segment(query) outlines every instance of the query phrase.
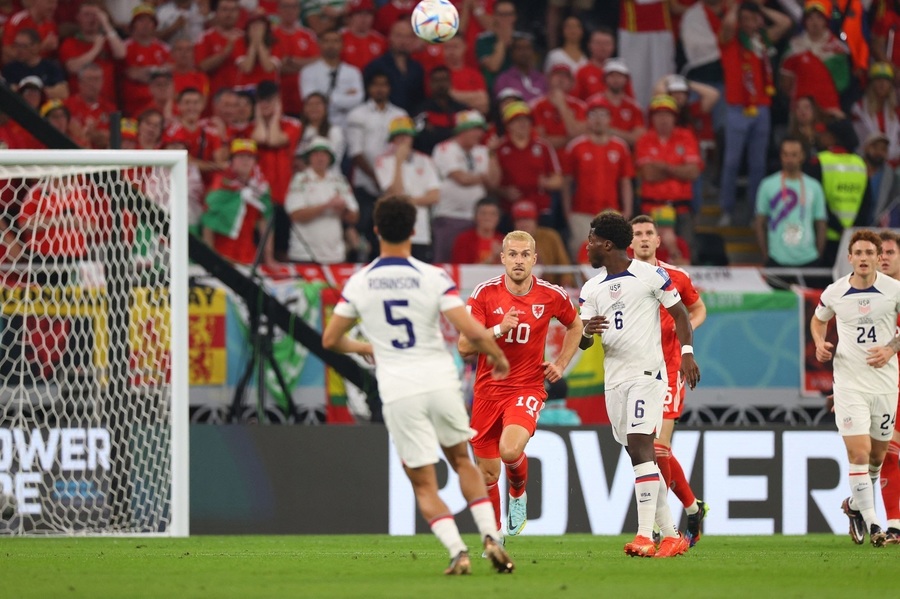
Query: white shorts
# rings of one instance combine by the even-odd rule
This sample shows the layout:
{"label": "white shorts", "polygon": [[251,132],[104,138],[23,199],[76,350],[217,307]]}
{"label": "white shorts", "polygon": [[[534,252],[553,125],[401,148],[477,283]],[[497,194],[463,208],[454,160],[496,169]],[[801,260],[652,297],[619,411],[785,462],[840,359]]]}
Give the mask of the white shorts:
{"label": "white shorts", "polygon": [[838,430],[842,436],[869,435],[875,440],[884,441],[889,441],[893,435],[897,406],[897,392],[888,394],[863,394],[859,392],[834,389],[834,407],[835,419]]}
{"label": "white shorts", "polygon": [[627,434],[649,434],[658,433],[662,423],[664,402],[667,390],[667,384],[665,379],[647,377],[631,380],[606,391],[605,398],[607,410],[615,439],[624,446],[628,445]]}
{"label": "white shorts", "polygon": [[439,447],[450,447],[467,441],[476,433],[469,425],[469,418],[460,388],[453,388],[408,397],[393,401],[383,406],[383,414],[386,426],[399,455],[405,466],[415,468],[437,463]]}

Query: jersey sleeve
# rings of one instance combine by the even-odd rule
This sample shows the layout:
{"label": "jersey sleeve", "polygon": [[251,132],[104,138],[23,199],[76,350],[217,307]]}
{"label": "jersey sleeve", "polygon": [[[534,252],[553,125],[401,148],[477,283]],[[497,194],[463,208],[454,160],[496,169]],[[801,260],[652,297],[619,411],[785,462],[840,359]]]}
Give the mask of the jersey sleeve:
{"label": "jersey sleeve", "polygon": [[557,304],[555,312],[555,316],[560,323],[566,326],[570,325],[578,315],[578,313],[575,309],[569,296],[565,291],[560,288],[558,293],[555,295]]}
{"label": "jersey sleeve", "polygon": [[834,308],[832,304],[833,299],[830,291],[831,287],[829,286],[821,295],[815,311],[815,315],[820,321],[827,322],[835,316]]}
{"label": "jersey sleeve", "polygon": [[700,300],[700,295],[693,285],[689,275],[685,273],[681,275],[682,283],[680,287],[680,292],[682,301],[686,306],[690,306],[696,303]]}
{"label": "jersey sleeve", "polygon": [[483,300],[484,296],[483,293],[478,296],[470,296],[467,302],[467,308],[472,317],[483,326],[485,326],[486,319],[484,311],[484,302]]}
{"label": "jersey sleeve", "polygon": [[342,292],[339,300],[334,309],[334,314],[347,318],[354,319],[359,318],[359,313],[356,306],[358,299],[356,291],[357,286],[354,278],[352,277],[346,284]]}
{"label": "jersey sleeve", "polygon": [[598,312],[595,303],[592,299],[592,286],[590,280],[583,285],[579,296],[580,316],[582,320],[588,320],[594,316],[598,316]]}
{"label": "jersey sleeve", "polygon": [[650,286],[655,296],[662,305],[668,309],[675,305],[681,300],[681,296],[665,268],[657,267],[654,273],[648,275],[646,281]]}
{"label": "jersey sleeve", "polygon": [[452,309],[460,307],[465,305],[460,297],[457,286],[447,273],[440,269],[436,276],[436,288],[441,292],[440,305],[440,311],[445,312]]}

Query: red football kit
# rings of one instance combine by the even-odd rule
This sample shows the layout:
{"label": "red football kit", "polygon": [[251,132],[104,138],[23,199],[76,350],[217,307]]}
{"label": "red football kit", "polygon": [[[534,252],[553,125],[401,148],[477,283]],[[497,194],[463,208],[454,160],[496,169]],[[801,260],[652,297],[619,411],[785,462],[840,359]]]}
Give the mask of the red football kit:
{"label": "red football kit", "polygon": [[546,397],[543,366],[546,342],[551,319],[555,318],[568,327],[578,315],[568,295],[562,288],[532,276],[532,287],[525,295],[514,295],[506,287],[504,274],[482,283],[474,290],[467,304],[473,318],[487,328],[500,324],[505,314],[516,309],[519,314],[519,325],[497,340],[510,364],[510,373],[504,380],[493,380],[485,355],[479,354],[478,358],[471,423],[476,432],[471,442],[476,456],[487,459],[499,458],[499,439],[505,425],[517,424],[527,429],[533,435],[541,408]]}
{"label": "red football kit", "polygon": [[[661,335],[664,358],[666,364],[668,381],[668,389],[663,410],[663,418],[676,420],[682,415],[685,390],[680,374],[681,358],[681,345],[677,337],[674,319],[664,307],[660,306]],[[676,266],[661,261],[657,261],[658,266],[664,268],[681,297],[684,306],[690,306],[699,301],[700,296],[686,271]]]}

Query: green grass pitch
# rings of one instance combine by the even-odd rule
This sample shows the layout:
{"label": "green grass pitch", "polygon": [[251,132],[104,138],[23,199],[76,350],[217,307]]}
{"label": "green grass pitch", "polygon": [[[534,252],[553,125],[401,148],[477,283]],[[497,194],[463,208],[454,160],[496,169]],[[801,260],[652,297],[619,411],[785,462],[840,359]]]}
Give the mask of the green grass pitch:
{"label": "green grass pitch", "polygon": [[[891,594],[900,568],[900,546],[877,548],[853,545],[847,535],[740,537],[705,536],[686,556],[667,559],[628,558],[621,550],[628,537],[569,535],[558,537],[525,536],[508,539],[508,548],[518,567],[514,574],[497,575],[473,548],[473,575],[465,577],[447,577],[441,574],[448,561],[443,549],[433,536],[398,537],[372,536],[199,536],[186,539],[94,538],[7,538],[0,540],[0,597],[5,598],[242,598],[361,598],[474,599],[491,596],[516,598],[679,597],[841,597]],[[475,548],[478,539],[466,534],[466,540]]]}

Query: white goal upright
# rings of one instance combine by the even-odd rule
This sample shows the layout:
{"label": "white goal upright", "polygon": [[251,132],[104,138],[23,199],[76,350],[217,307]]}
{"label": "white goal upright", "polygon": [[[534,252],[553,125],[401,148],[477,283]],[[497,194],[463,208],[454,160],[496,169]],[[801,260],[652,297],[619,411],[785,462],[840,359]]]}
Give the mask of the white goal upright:
{"label": "white goal upright", "polygon": [[189,533],[188,490],[188,242],[187,155],[182,151],[0,150],[0,479],[0,535],[108,534],[185,536]]}

